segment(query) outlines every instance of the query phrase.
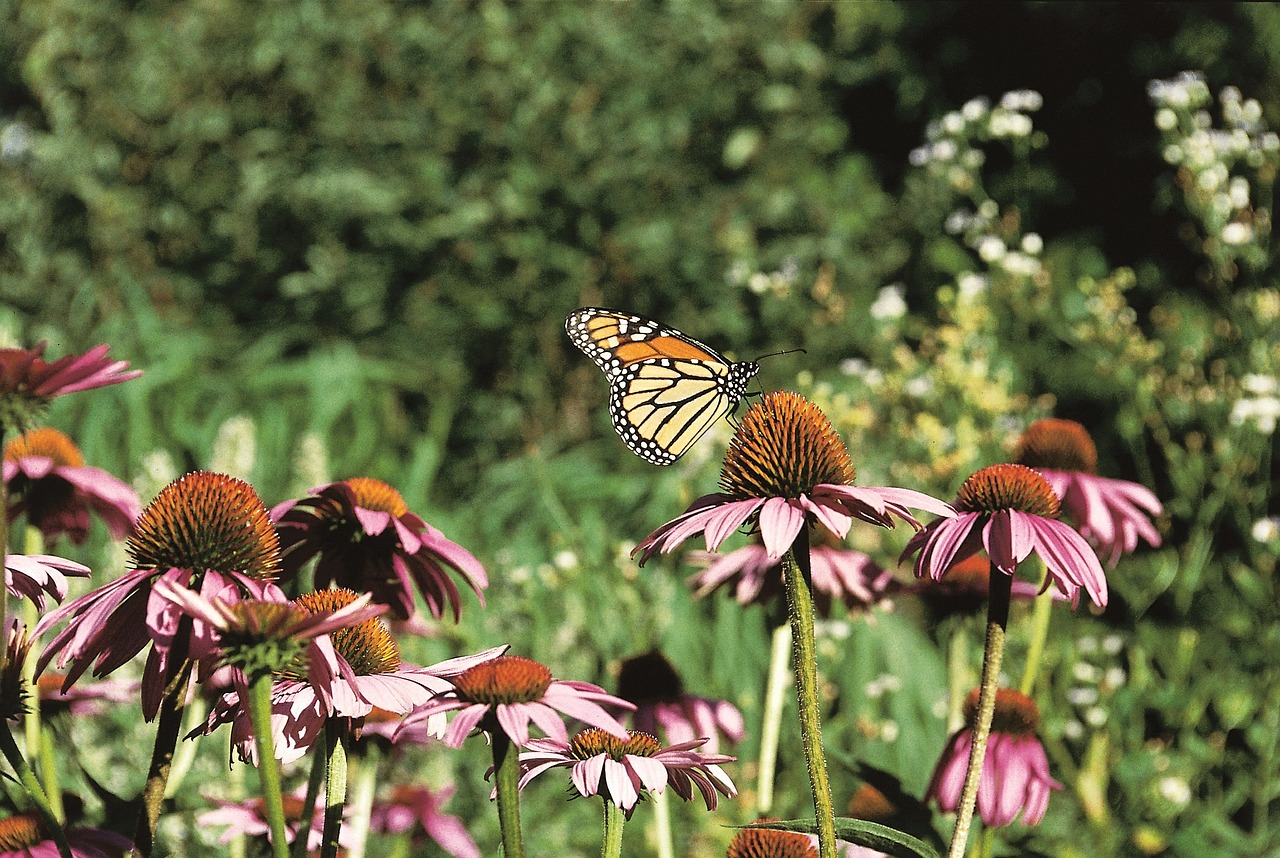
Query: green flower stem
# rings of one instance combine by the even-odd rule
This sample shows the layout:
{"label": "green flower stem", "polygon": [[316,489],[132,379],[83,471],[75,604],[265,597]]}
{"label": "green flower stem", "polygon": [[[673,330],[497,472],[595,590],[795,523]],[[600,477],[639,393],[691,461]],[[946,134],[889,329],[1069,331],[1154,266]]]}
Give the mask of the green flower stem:
{"label": "green flower stem", "polygon": [[604,808],[604,829],[601,858],[621,858],[623,833],[625,821],[625,812],[606,798],[603,802]]}
{"label": "green flower stem", "polygon": [[792,656],[803,745],[808,768],[818,830],[820,858],[836,858],[836,844],[833,807],[824,754],[821,747],[819,698],[818,694],[813,602],[810,587],[808,531],[802,528],[799,536],[783,558],[784,577],[792,635]]}
{"label": "green flower stem", "polygon": [[1031,634],[1024,672],[1019,685],[1019,689],[1023,694],[1031,695],[1043,656],[1049,630],[1053,598],[1048,591],[1036,597],[1033,609]]}
{"label": "green flower stem", "polygon": [[[346,731],[345,719],[330,717],[325,726],[328,743],[328,753],[325,783],[325,804],[323,838],[320,858],[336,858],[339,846],[338,842],[346,799],[347,777]],[[303,837],[301,830],[298,836]]]}
{"label": "green flower stem", "polygon": [[[27,659],[23,666],[22,673],[25,685],[31,692],[31,701],[24,718],[24,729],[26,745],[29,754],[34,754],[41,744],[41,716],[38,691],[35,682],[35,660]],[[39,529],[28,524],[25,528],[24,543],[24,553],[28,555],[44,554],[44,537]],[[28,630],[34,627],[38,619],[37,611],[34,601],[27,599],[22,602],[23,623]],[[49,774],[41,765],[41,772],[46,790],[53,802],[57,784],[56,778],[52,783],[47,779]],[[58,792],[56,806],[61,807],[61,796]]]}
{"label": "green flower stem", "polygon": [[757,815],[766,816],[772,807],[777,756],[790,662],[790,652],[792,641],[791,625],[783,624],[775,629],[772,636],[770,662],[762,722],[759,758],[759,770],[757,794]]}
{"label": "green flower stem", "polygon": [[291,858],[305,858],[310,832],[314,824],[315,809],[321,786],[325,779],[329,756],[329,738],[327,730],[319,738],[318,746],[312,750],[312,764],[300,817],[298,831],[291,850]]}
{"label": "green flower stem", "polygon": [[253,730],[258,760],[259,781],[264,803],[264,812],[270,830],[273,858],[289,858],[288,843],[279,765],[275,755],[274,743],[271,731],[271,696],[273,677],[271,673],[265,671],[251,679],[248,692],[250,722]]}
{"label": "green flower stem", "polygon": [[187,642],[190,637],[190,617],[182,616],[169,654],[171,661],[166,677],[166,690],[162,698],[158,714],[156,736],[147,776],[142,793],[142,805],[134,835],[134,855],[147,858],[153,854],[155,835],[162,809],[166,787],[182,725],[186,696],[190,678],[190,664],[187,659]]}
{"label": "green flower stem", "polygon": [[[245,766],[229,766],[226,776],[227,790],[227,798],[233,801],[239,801],[245,797]],[[246,858],[248,844],[246,835],[242,832],[233,836],[227,845],[228,858]],[[236,752],[234,742],[231,736],[231,730],[225,731],[227,743],[225,758],[230,761]]]}
{"label": "green flower stem", "polygon": [[972,685],[971,673],[969,667],[970,635],[967,621],[968,617],[956,617],[949,623],[951,631],[947,647],[947,666],[948,686],[947,709],[947,733],[954,733],[964,726],[963,706],[965,697]]}
{"label": "green flower stem", "polygon": [[376,744],[368,742],[364,754],[355,756],[350,818],[347,826],[349,845],[346,852],[347,858],[365,858],[372,809],[376,788],[380,754]]}
{"label": "green flower stem", "polygon": [[61,824],[50,806],[46,795],[35,774],[18,748],[7,721],[0,719],[0,750],[21,782],[41,818],[42,824],[56,844],[61,858],[72,858],[72,853]]}
{"label": "green flower stem", "polygon": [[[0,477],[0,522],[4,523],[0,530],[0,556],[7,564],[9,530],[8,511],[8,491],[7,482]],[[3,586],[4,581],[0,581],[0,637],[7,629],[9,595],[7,586]],[[4,640],[0,638],[0,673],[6,665],[8,656],[7,647]],[[0,453],[5,448],[5,426],[0,422]],[[7,569],[4,574],[7,581]]]}
{"label": "green flower stem", "polygon": [[497,728],[491,735],[495,775],[495,783],[504,858],[524,858],[519,806],[519,755],[518,750],[504,732]]}
{"label": "green flower stem", "polygon": [[656,843],[657,858],[675,858],[675,852],[673,846],[672,832],[670,814],[670,803],[667,792],[665,791],[652,796],[654,807],[654,832]]}
{"label": "green flower stem", "polygon": [[996,693],[1003,655],[1011,595],[1012,577],[992,567],[990,574],[990,589],[987,630],[977,715],[967,769],[956,822],[948,853],[948,858],[963,858],[975,810],[981,774],[994,713]]}
{"label": "green flower stem", "polygon": [[49,730],[45,729],[40,732],[38,740],[39,748],[38,762],[41,774],[41,780],[53,815],[61,822],[65,822],[65,811],[57,772],[54,737]]}

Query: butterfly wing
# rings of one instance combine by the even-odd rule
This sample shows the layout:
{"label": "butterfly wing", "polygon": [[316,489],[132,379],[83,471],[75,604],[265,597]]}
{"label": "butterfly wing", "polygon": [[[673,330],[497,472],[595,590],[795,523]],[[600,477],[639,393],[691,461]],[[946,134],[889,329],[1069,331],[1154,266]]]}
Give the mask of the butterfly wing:
{"label": "butterfly wing", "polygon": [[683,333],[643,317],[601,308],[582,308],[569,316],[565,326],[571,340],[602,369],[610,383],[610,413],[616,431],[634,453],[653,464],[670,465],[721,417],[733,410],[744,394],[749,379],[759,371],[754,362],[730,363],[710,348]]}

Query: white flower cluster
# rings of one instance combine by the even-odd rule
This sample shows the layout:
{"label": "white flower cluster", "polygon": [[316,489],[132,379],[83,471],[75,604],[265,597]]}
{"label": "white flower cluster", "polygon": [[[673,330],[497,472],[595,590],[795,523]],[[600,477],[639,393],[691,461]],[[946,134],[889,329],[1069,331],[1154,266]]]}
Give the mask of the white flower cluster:
{"label": "white flower cluster", "polygon": [[1256,171],[1268,166],[1272,171],[1280,162],[1280,136],[1266,129],[1260,104],[1255,98],[1244,99],[1238,87],[1224,87],[1219,94],[1222,124],[1216,128],[1209,109],[1213,99],[1202,74],[1185,71],[1172,79],[1151,81],[1147,91],[1156,108],[1154,122],[1163,135],[1163,157],[1167,163],[1186,171],[1187,181],[1180,182],[1190,211],[1203,222],[1206,234],[1226,247],[1229,258],[1236,256],[1232,250],[1252,244],[1259,235],[1270,231],[1271,212],[1254,204],[1251,180],[1239,172],[1245,169]]}
{"label": "white flower cluster", "polygon": [[1241,379],[1241,387],[1245,395],[1234,402],[1229,420],[1233,426],[1239,426],[1252,422],[1261,434],[1270,435],[1274,433],[1280,420],[1280,397],[1276,396],[1280,388],[1280,381],[1274,376],[1258,374],[1246,374]]}
{"label": "white flower cluster", "polygon": [[[1128,677],[1126,671],[1114,662],[1125,648],[1124,638],[1117,634],[1109,634],[1100,640],[1095,636],[1085,635],[1076,640],[1076,648],[1079,658],[1072,666],[1072,677],[1075,683],[1067,692],[1068,701],[1077,711],[1077,715],[1066,722],[1062,730],[1067,739],[1078,740],[1084,738],[1088,730],[1101,728],[1108,721],[1108,713],[1103,705],[1104,699],[1126,684]],[[1113,662],[1105,667],[1099,661]]]}
{"label": "white flower cluster", "polygon": [[725,274],[725,280],[729,285],[743,287],[754,294],[761,295],[769,294],[779,298],[787,297],[798,277],[799,267],[794,257],[787,257],[777,271],[765,272],[757,270],[748,262],[740,259],[734,262]]}
{"label": "white flower cluster", "polygon": [[0,128],[0,162],[14,162],[22,160],[30,153],[33,145],[33,136],[30,127],[21,121],[9,121]]}
{"label": "white flower cluster", "polygon": [[[967,205],[953,211],[946,219],[945,228],[952,235],[960,236],[989,268],[1019,277],[1031,278],[1042,271],[1040,256],[1044,242],[1038,234],[1010,235],[998,203],[983,192],[980,171],[987,159],[980,146],[997,140],[1010,145],[1019,156],[1038,143],[1043,135],[1037,136],[1031,116],[1044,103],[1041,94],[1031,90],[1015,90],[1004,94],[994,106],[985,98],[975,98],[929,125],[926,131],[926,143],[912,151],[908,159],[912,165],[926,170],[929,176],[944,183],[949,190],[966,199]],[[970,283],[969,297],[980,293],[986,284]]]}

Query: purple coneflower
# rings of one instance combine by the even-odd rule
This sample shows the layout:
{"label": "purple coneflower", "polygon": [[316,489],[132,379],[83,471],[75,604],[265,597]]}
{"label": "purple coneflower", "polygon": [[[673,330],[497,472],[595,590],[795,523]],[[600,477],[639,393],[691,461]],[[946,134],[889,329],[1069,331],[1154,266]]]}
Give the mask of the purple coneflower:
{"label": "purple coneflower", "polygon": [[87,537],[90,511],[100,517],[114,538],[123,539],[130,535],[142,510],[136,492],[127,484],[102,469],[86,466],[82,454],[70,438],[58,430],[47,427],[30,431],[8,443],[4,451],[3,475],[8,491],[10,520],[24,513],[28,524],[40,530],[48,543],[65,533],[74,544],[82,544]]}
{"label": "purple coneflower", "polygon": [[[48,836],[39,817],[33,813],[21,813],[0,819],[0,858],[59,858],[60,854],[58,847],[52,838]],[[132,842],[126,837],[117,833],[93,828],[68,828],[65,832],[72,858],[121,858],[133,848]]]}
{"label": "purple coneflower", "polygon": [[603,688],[587,682],[555,680],[544,665],[525,657],[505,655],[476,665],[453,677],[451,688],[419,706],[403,720],[396,735],[413,729],[422,722],[451,711],[457,711],[442,738],[449,747],[459,747],[472,730],[478,728],[489,734],[501,732],[517,747],[524,747],[530,740],[529,730],[531,722],[550,737],[567,742],[567,731],[559,713],[620,737],[627,735],[627,731],[604,707],[632,710],[634,704],[608,694]]}
{"label": "purple coneflower", "polygon": [[670,744],[679,744],[699,739],[704,740],[708,753],[718,753],[720,735],[733,742],[741,741],[745,734],[745,723],[741,712],[727,701],[701,697],[685,693],[681,679],[673,666],[660,652],[654,652],[624,660],[619,675],[618,696],[635,704],[635,710],[631,717],[631,731],[663,736]]}
{"label": "purple coneflower", "polygon": [[1140,537],[1153,547],[1161,546],[1161,537],[1148,516],[1159,516],[1164,509],[1153,492],[1137,483],[1098,476],[1096,470],[1098,457],[1096,447],[1087,430],[1077,422],[1054,417],[1033,421],[1020,438],[1016,460],[1039,471],[1057,494],[1071,519],[1085,538],[1098,547],[1110,566],[1114,566],[1121,555],[1134,552]]}
{"label": "purple coneflower", "polygon": [[67,593],[67,577],[87,578],[90,574],[88,567],[70,560],[49,555],[21,555],[9,554],[5,559],[6,586],[9,593],[20,598],[29,598],[41,612],[45,609],[45,594],[60,603]]}
{"label": "purple coneflower", "polygon": [[[726,858],[817,858],[818,854],[814,837],[794,832],[768,828],[744,828],[735,833],[726,851]],[[778,821],[770,817],[762,817],[754,821],[759,824]]]}
{"label": "purple coneflower", "polygon": [[1107,605],[1107,584],[1103,570],[1093,550],[1076,531],[1058,520],[1059,499],[1042,475],[1023,465],[1003,464],[986,467],[969,477],[960,488],[954,505],[959,512],[955,517],[935,520],[911,539],[903,553],[903,559],[917,552],[915,575],[940,580],[960,561],[984,549],[994,568],[1013,577],[1019,564],[1034,551],[1041,557],[1048,572],[1042,590],[1052,582],[1075,605],[1082,586],[1098,607]]}
{"label": "purple coneflower", "polygon": [[442,808],[455,791],[451,786],[436,790],[421,786],[402,785],[396,787],[387,798],[374,802],[369,825],[374,832],[392,834],[411,833],[410,849],[416,854],[422,850],[420,830],[433,840],[441,849],[454,858],[480,858],[482,854],[459,817],[443,812]]}
{"label": "purple coneflower", "polygon": [[129,364],[124,361],[111,361],[106,356],[110,346],[99,345],[80,355],[68,355],[50,363],[42,358],[47,343],[41,342],[32,349],[0,348],[0,429],[24,431],[39,420],[51,400],[62,395],[126,381],[141,375],[141,371],[125,371]]}
{"label": "purple coneflower", "polygon": [[[996,694],[995,713],[981,774],[977,807],[983,822],[990,827],[1011,825],[1021,813],[1023,825],[1036,825],[1044,816],[1051,791],[1064,788],[1050,776],[1046,752],[1035,734],[1041,717],[1034,701],[1026,695],[1010,689],[999,689]],[[974,689],[966,703],[966,713],[969,724],[951,737],[936,767],[926,792],[926,801],[935,800],[942,812],[954,812],[959,805],[974,734],[973,723],[978,704],[978,690]]]}
{"label": "purple coneflower", "polygon": [[[241,801],[232,801],[215,798],[210,799],[217,805],[215,809],[199,813],[196,817],[196,822],[200,827],[213,826],[227,826],[218,841],[222,844],[228,844],[238,836],[266,838],[270,843],[271,832],[264,801],[261,796]],[[304,815],[311,821],[307,847],[309,851],[319,849],[323,840],[323,793],[317,796],[317,805],[308,813],[305,807],[305,785],[281,797],[286,821],[286,840],[291,843],[296,839]],[[349,846],[346,827],[339,832],[339,846]]]}
{"label": "purple coneflower", "polygon": [[[829,544],[823,539],[810,547],[811,580],[816,608],[822,613],[829,613],[832,603],[841,602],[850,610],[861,610],[888,603],[888,596],[896,587],[892,573],[880,568],[866,553]],[[782,562],[769,556],[763,544],[755,543],[722,555],[706,552],[692,552],[688,559],[694,562],[707,564],[706,568],[689,579],[695,587],[695,597],[700,599],[719,587],[732,587],[735,599],[742,605],[771,602],[783,593]]]}
{"label": "purple coneflower", "polygon": [[402,496],[394,488],[374,478],[356,477],[315,489],[312,496],[278,505],[271,512],[280,534],[285,574],[294,575],[311,557],[318,557],[314,578],[315,587],[322,588],[332,584],[358,591],[373,591],[375,601],[391,606],[394,618],[403,619],[413,616],[415,584],[433,617],[439,619],[448,605],[456,621],[460,615],[460,594],[447,570],[453,570],[473,589],[483,606],[483,590],[488,584],[486,572],[475,557],[410,511]]}
{"label": "purple coneflower", "polygon": [[707,550],[715,552],[727,537],[748,522],[758,528],[769,559],[777,561],[792,546],[805,524],[820,524],[840,539],[845,537],[854,519],[892,528],[896,518],[920,528],[909,507],[948,516],[955,513],[949,505],[920,492],[902,488],[853,486],[855,473],[845,445],[820,409],[797,394],[784,391],[768,394],[744,415],[725,456],[720,481],[721,491],[696,499],[686,512],[655,530],[632,553],[639,553],[641,566],[655,554],[669,552],[689,538],[703,533]]}
{"label": "purple coneflower", "polygon": [[[337,670],[325,685],[313,685],[305,672],[299,669],[282,672],[272,688],[272,729],[276,758],[285,763],[301,758],[322,735],[328,718],[350,718],[354,730],[375,707],[402,714],[453,688],[448,678],[500,655],[505,647],[446,661],[426,668],[405,668],[400,661],[399,648],[380,619],[372,617],[328,633],[337,661]],[[225,723],[232,722],[232,740],[242,760],[257,761],[250,720],[238,692],[232,691],[221,697],[200,732],[208,733]],[[326,614],[342,610],[358,600],[356,594],[344,589],[327,589],[304,594],[293,603],[305,613]]]}
{"label": "purple coneflower", "polygon": [[531,740],[520,756],[522,789],[539,774],[556,767],[570,767],[572,785],[579,795],[586,797],[598,795],[624,812],[628,819],[644,793],[661,794],[669,784],[682,799],[691,801],[695,785],[708,809],[716,809],[719,794],[736,797],[736,788],[720,766],[737,758],[715,754],[701,754],[696,750],[706,740],[699,740],[663,747],[652,735],[635,732],[620,738],[597,728],[587,728],[568,742],[552,738]]}
{"label": "purple coneflower", "polygon": [[153,643],[143,674],[142,703],[146,720],[155,718],[167,685],[187,658],[207,662],[216,650],[209,628],[199,621],[182,620],[183,612],[170,601],[153,594],[153,586],[160,578],[209,596],[232,587],[246,595],[260,597],[263,586],[274,578],[279,568],[279,543],[262,501],[247,483],[221,474],[193,472],[167,485],[145,509],[127,543],[132,569],[119,578],[44,616],[33,632],[38,636],[66,620],[71,622],[48,643],[37,665],[37,673],[52,661],[57,669],[68,668],[64,688],[69,687],[92,665],[94,677],[104,677]]}

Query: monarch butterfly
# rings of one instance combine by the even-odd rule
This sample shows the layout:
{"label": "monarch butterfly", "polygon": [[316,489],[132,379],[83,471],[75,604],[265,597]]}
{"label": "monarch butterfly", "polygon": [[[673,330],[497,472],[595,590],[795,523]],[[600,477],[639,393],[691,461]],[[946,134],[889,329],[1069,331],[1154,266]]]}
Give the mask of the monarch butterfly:
{"label": "monarch butterfly", "polygon": [[614,428],[627,446],[642,459],[657,465],[669,465],[679,458],[718,419],[734,410],[743,397],[748,383],[760,370],[754,361],[730,362],[709,347],[679,331],[640,316],[603,308],[580,308],[569,315],[564,326],[571,341],[598,365],[610,384],[609,408]]}

